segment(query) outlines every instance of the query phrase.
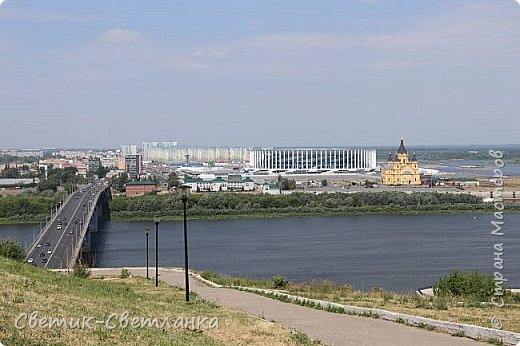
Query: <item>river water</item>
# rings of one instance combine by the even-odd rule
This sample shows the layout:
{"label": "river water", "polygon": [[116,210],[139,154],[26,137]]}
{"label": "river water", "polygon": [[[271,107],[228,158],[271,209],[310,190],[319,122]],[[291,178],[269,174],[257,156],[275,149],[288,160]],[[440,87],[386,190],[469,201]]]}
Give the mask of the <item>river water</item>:
{"label": "river water", "polygon": [[[504,236],[499,239],[491,235],[493,215],[481,214],[475,215],[370,216],[328,217],[294,217],[274,219],[259,219],[216,221],[189,221],[189,236],[190,268],[237,276],[269,278],[280,273],[294,281],[323,280],[352,284],[355,288],[367,290],[377,286],[396,291],[406,291],[430,285],[439,277],[449,274],[451,270],[479,270],[489,274],[493,272],[493,245],[497,242],[504,242],[505,261],[503,273],[510,281],[511,286],[520,287],[520,214],[506,214]],[[150,265],[154,265],[155,247],[155,225],[151,222],[111,222],[105,223],[103,228],[94,237],[98,252],[96,258],[98,267],[145,266],[145,243],[144,228],[150,228]],[[183,266],[182,222],[162,222],[159,226],[159,261],[161,266]],[[22,242],[28,243],[34,231],[34,225],[0,225],[0,237],[14,236]]]}

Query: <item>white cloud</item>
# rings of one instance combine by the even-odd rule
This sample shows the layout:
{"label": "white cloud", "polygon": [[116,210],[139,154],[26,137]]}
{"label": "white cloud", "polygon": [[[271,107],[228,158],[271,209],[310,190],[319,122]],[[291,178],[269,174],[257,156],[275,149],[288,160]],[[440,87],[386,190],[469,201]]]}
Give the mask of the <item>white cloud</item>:
{"label": "white cloud", "polygon": [[260,35],[192,48],[190,56],[185,55],[184,59],[204,64],[217,70],[258,70],[283,73],[292,71],[296,73],[311,74],[318,70],[343,71],[356,67],[374,69],[431,68],[463,66],[502,67],[511,68],[520,54],[520,24],[518,17],[519,13],[507,11],[507,4],[490,4],[483,1],[449,6],[441,15],[409,21],[400,31],[363,33],[290,32]]}
{"label": "white cloud", "polygon": [[123,29],[114,29],[108,31],[104,33],[99,37],[99,41],[110,43],[129,43],[139,41],[145,38],[140,32]]}
{"label": "white cloud", "polygon": [[4,2],[7,0],[0,0],[0,7],[3,3]]}

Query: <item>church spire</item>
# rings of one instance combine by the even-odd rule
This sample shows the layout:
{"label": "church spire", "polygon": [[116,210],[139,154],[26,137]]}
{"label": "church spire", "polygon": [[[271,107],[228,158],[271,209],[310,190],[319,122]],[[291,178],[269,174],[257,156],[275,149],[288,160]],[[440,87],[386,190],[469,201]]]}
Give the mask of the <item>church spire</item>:
{"label": "church spire", "polygon": [[401,137],[401,141],[400,146],[398,150],[398,154],[407,154],[407,151],[404,145],[404,139],[405,138]]}

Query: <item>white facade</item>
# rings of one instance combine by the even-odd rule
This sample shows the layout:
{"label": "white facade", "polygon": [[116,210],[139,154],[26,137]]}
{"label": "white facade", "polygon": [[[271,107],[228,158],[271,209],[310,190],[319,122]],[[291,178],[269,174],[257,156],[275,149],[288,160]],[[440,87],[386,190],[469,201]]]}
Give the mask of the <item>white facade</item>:
{"label": "white facade", "polygon": [[167,162],[171,161],[182,162],[186,161],[186,157],[188,154],[190,162],[207,162],[211,161],[220,162],[241,162],[246,161],[249,156],[249,148],[245,147],[193,147],[179,146],[177,142],[143,142],[143,153],[145,161],[153,161],[151,160]]}
{"label": "white facade", "polygon": [[250,151],[250,165],[253,169],[276,170],[348,170],[352,171],[363,170],[376,170],[376,149],[355,149],[351,150],[345,149],[260,149]]}
{"label": "white facade", "polygon": [[196,192],[209,191],[215,192],[224,191],[253,191],[255,187],[255,184],[253,180],[249,179],[240,180],[236,181],[232,180],[225,180],[221,178],[216,178],[216,179],[207,181],[199,179],[187,179],[185,182],[186,185],[190,186],[192,191]]}
{"label": "white facade", "polygon": [[145,161],[150,161],[155,160],[160,161],[165,160],[168,158],[167,154],[172,148],[176,148],[178,146],[178,142],[169,141],[165,142],[142,142],[143,157]]}
{"label": "white facade", "polygon": [[137,146],[133,144],[131,145],[121,145],[120,154],[121,152],[121,157],[123,157],[123,158],[127,155],[133,155],[137,154]]}
{"label": "white facade", "polygon": [[278,188],[276,184],[264,183],[262,186],[262,190],[263,194],[269,194],[276,195],[281,194],[281,190]]}

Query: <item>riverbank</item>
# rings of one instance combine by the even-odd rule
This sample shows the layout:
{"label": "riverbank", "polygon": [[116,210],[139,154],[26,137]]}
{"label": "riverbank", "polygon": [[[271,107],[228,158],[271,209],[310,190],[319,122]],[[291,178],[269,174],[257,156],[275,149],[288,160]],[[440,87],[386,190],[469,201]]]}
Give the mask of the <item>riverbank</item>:
{"label": "riverbank", "polygon": [[[489,214],[495,211],[492,207],[484,209],[464,209],[416,210],[408,209],[388,210],[390,209],[372,211],[368,210],[357,211],[353,210],[348,212],[342,211],[275,212],[271,211],[250,213],[246,214],[242,213],[237,213],[206,215],[195,215],[188,213],[188,220],[230,220],[253,219],[267,219],[293,217],[308,217],[315,216],[319,217],[338,216],[398,216],[431,215],[470,215]],[[111,213],[110,216],[105,217],[105,221],[110,220],[115,221],[138,222],[151,221],[158,213],[150,212],[145,215],[134,215],[141,213],[138,211],[132,215],[123,214],[115,212]],[[13,217],[7,218],[0,218],[0,225],[33,224],[37,224],[45,221],[45,215],[39,216],[28,215],[20,218]],[[181,215],[160,215],[162,221],[180,221],[184,219]],[[508,208],[504,210],[504,214],[520,213],[520,205],[515,208]]]}
{"label": "riverbank", "polygon": [[[0,218],[0,225],[12,225],[31,224],[35,224],[35,225],[42,221],[42,220],[43,219],[39,218],[34,217],[36,218],[21,219],[5,218]],[[44,217],[43,221],[45,221]]]}
{"label": "riverbank", "polygon": [[[353,211],[349,212],[339,211],[299,212],[272,212],[244,214],[230,214],[208,215],[188,215],[188,220],[229,220],[252,219],[267,219],[293,217],[301,217],[358,216],[386,216],[431,215],[470,215],[489,214],[494,212],[494,209],[490,208],[489,209],[443,210],[417,211],[419,210],[394,210],[366,211]],[[153,213],[146,215],[135,216],[123,215],[116,213],[111,213],[110,220],[116,221],[139,222],[149,221],[157,215]],[[160,215],[162,221],[180,221],[184,218],[179,215]],[[504,214],[520,212],[520,208],[504,210]]]}
{"label": "riverbank", "polygon": [[[492,203],[485,203],[478,197],[466,194],[450,194],[434,192],[411,192],[370,192],[323,194],[314,195],[299,192],[287,195],[255,195],[235,193],[195,193],[190,196],[188,203],[188,214],[190,219],[211,220],[246,219],[271,218],[303,216],[353,216],[376,215],[421,215],[489,213],[494,211]],[[176,221],[182,218],[183,205],[178,194],[170,195],[145,195],[137,197],[115,197],[110,204],[111,218],[117,221],[145,221],[157,215],[166,220]],[[520,204],[506,204],[506,210],[510,212],[520,211]]]}
{"label": "riverbank", "polygon": [[[307,216],[357,216],[380,215],[434,215],[491,213],[495,211],[491,203],[485,203],[477,197],[465,194],[458,195],[435,192],[416,192],[412,193],[388,192],[360,192],[352,194],[318,194],[295,193],[288,195],[255,195],[236,193],[195,193],[191,195],[188,204],[188,218],[194,220],[221,220],[277,218]],[[110,218],[115,221],[146,221],[158,214],[164,221],[181,221],[183,205],[178,194],[162,195],[147,195],[136,197],[116,196],[110,203]],[[35,196],[23,196],[0,199],[3,204],[0,215],[0,224],[27,224],[45,221],[47,206],[54,199]],[[506,203],[505,212],[520,212],[520,203]]]}

